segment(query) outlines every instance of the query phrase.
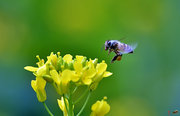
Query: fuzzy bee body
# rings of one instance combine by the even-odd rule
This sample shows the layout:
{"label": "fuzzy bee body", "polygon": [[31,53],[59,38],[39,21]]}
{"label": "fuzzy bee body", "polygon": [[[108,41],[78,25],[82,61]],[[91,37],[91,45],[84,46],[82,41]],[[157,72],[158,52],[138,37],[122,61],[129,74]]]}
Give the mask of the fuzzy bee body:
{"label": "fuzzy bee body", "polygon": [[107,40],[105,43],[105,50],[109,50],[109,55],[111,52],[115,52],[116,54],[116,56],[112,59],[111,63],[112,61],[112,63],[116,60],[120,61],[123,54],[133,53],[135,48],[136,48],[137,44],[133,45],[129,45],[121,42],[117,40]]}

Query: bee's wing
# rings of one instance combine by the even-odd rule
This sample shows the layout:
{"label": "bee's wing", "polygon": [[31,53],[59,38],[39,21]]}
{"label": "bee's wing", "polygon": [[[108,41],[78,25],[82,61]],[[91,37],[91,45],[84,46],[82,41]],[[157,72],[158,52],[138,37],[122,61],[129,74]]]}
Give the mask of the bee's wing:
{"label": "bee's wing", "polygon": [[130,44],[130,45],[133,50],[133,52],[136,48],[138,44],[136,43],[132,43],[134,44]]}
{"label": "bee's wing", "polygon": [[122,52],[121,50],[122,54],[127,54],[133,52],[137,46],[137,43],[133,43],[133,44],[128,45],[128,47],[126,47]]}

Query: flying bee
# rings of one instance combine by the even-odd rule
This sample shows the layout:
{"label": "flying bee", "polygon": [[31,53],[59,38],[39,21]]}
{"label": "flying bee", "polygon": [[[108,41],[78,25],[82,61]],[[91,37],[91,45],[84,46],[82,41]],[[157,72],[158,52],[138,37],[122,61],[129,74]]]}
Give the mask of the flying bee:
{"label": "flying bee", "polygon": [[131,45],[126,44],[121,42],[117,40],[107,40],[104,45],[105,47],[106,52],[108,49],[109,53],[108,53],[109,55],[112,51],[113,52],[117,55],[115,56],[114,56],[111,62],[112,64],[115,60],[120,61],[121,59],[123,54],[128,54],[133,53],[135,48],[136,48],[137,44]]}

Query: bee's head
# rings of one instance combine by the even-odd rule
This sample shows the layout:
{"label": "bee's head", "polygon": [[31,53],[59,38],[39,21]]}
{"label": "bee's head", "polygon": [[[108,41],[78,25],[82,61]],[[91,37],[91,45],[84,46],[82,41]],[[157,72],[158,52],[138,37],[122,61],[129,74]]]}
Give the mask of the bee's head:
{"label": "bee's head", "polygon": [[108,50],[111,46],[111,41],[109,40],[108,39],[105,43],[105,50]]}

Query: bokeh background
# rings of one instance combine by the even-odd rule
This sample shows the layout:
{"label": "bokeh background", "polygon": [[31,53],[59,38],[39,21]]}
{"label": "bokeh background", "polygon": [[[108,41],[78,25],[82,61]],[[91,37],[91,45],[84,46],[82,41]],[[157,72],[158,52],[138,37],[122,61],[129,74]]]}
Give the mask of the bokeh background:
{"label": "bokeh background", "polygon": [[[103,79],[97,89],[93,94],[82,116],[89,116],[91,105],[96,101],[107,95],[111,110],[107,116],[168,116],[168,111],[180,110],[180,60],[180,10],[180,0],[125,0],[42,0],[0,0],[0,116],[31,116],[48,115],[43,105],[39,103],[33,90],[30,85],[30,81],[35,78],[32,73],[24,70],[23,67],[29,65],[34,66],[37,61],[35,57],[37,54],[44,59],[53,51],[55,53],[60,51],[62,56],[68,53],[74,55],[83,55],[89,58],[96,58],[107,61],[109,71],[114,72],[111,77]],[[121,61],[111,64],[110,62],[114,54],[108,56],[106,52],[100,50],[105,41],[109,39],[120,39],[126,37],[122,42],[129,43],[133,43],[137,42],[138,46],[134,53],[129,55],[124,55]],[[57,105],[53,89],[49,86],[47,91],[48,97],[47,104],[55,115],[63,115]],[[76,112],[81,108],[78,105]]]}

